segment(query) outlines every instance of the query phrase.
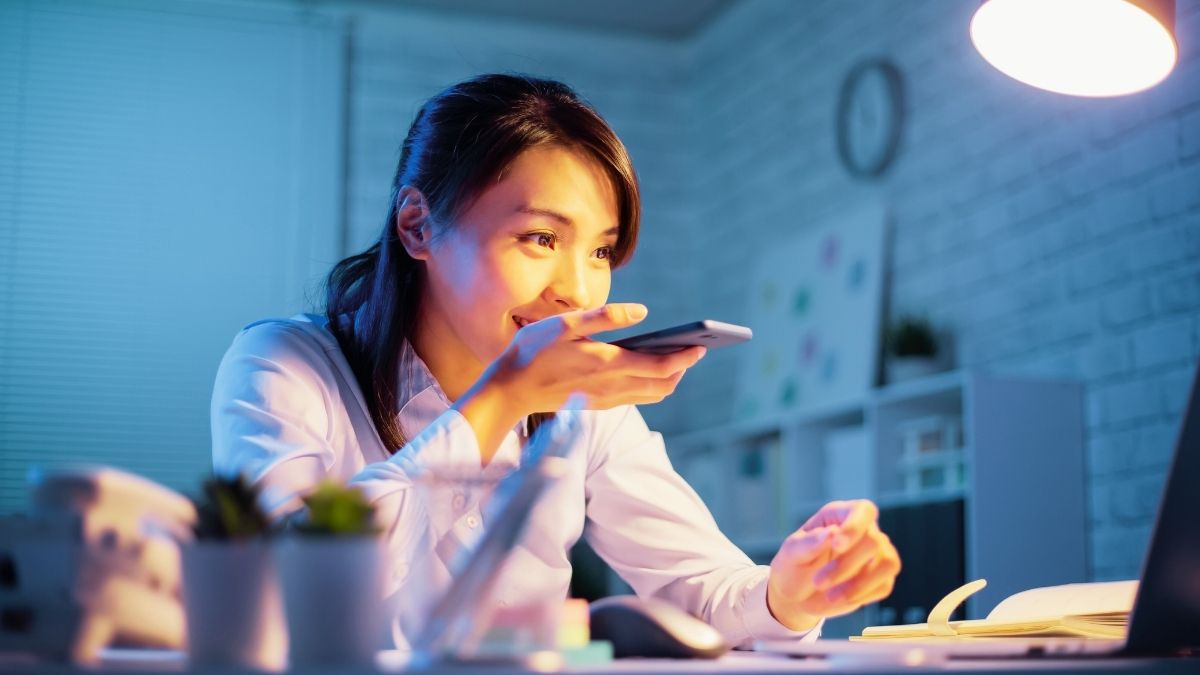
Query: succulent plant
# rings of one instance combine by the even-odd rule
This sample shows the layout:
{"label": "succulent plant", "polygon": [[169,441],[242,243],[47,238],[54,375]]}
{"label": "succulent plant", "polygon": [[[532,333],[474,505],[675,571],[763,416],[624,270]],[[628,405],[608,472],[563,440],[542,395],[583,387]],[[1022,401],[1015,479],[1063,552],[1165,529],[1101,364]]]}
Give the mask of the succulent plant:
{"label": "succulent plant", "polygon": [[258,502],[259,488],[241,475],[234,477],[213,476],[204,482],[201,497],[193,499],[197,512],[197,520],[193,530],[197,539],[206,540],[232,540],[266,536],[271,530],[270,521]]}
{"label": "succulent plant", "polygon": [[936,339],[931,325],[927,318],[911,315],[902,315],[889,329],[886,336],[886,344],[889,354],[900,357],[931,357],[936,355],[937,351]]}
{"label": "succulent plant", "polygon": [[375,508],[369,504],[364,495],[357,489],[332,480],[326,480],[321,482],[313,492],[303,498],[306,508],[304,513],[295,522],[296,529],[302,533],[317,535],[352,536],[373,535],[378,533],[379,529],[374,522]]}

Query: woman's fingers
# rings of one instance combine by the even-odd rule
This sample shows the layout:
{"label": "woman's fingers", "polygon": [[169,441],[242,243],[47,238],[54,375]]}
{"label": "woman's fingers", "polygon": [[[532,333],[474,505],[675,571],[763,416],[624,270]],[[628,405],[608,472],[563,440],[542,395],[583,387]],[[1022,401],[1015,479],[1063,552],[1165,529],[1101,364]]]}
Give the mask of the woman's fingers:
{"label": "woman's fingers", "polygon": [[618,348],[620,353],[614,356],[608,365],[610,370],[615,374],[630,375],[644,377],[665,377],[693,366],[706,355],[706,347],[695,346],[666,354],[649,354]]}
{"label": "woman's fingers", "polygon": [[837,556],[820,570],[813,580],[819,588],[826,588],[843,583],[856,575],[862,568],[873,560],[881,549],[879,538],[887,538],[882,532],[876,530],[860,538],[858,542],[850,549]]}
{"label": "woman's fingers", "polygon": [[849,602],[855,605],[855,607],[873,603],[888,597],[891,593],[894,587],[895,577],[888,577],[873,586],[850,598]]}
{"label": "woman's fingers", "polygon": [[647,307],[638,303],[612,303],[588,310],[574,311],[556,315],[552,318],[561,322],[565,334],[570,338],[585,337],[597,333],[621,329],[635,325],[643,320],[647,314]]}
{"label": "woman's fingers", "polygon": [[886,582],[892,582],[900,569],[900,562],[898,556],[886,554],[878,558],[865,568],[855,577],[841,584],[831,587],[826,593],[830,600],[836,602],[846,602],[862,604],[858,599],[867,596],[872,591]]}
{"label": "woman's fingers", "polygon": [[853,500],[845,511],[840,526],[839,540],[835,542],[835,550],[842,552],[850,550],[855,545],[869,532],[877,529],[878,509],[874,503],[868,500]]}
{"label": "woman's fingers", "polygon": [[602,381],[590,383],[591,387],[581,387],[580,391],[588,392],[589,406],[594,409],[604,409],[621,405],[632,404],[636,405],[658,403],[673,392],[685,373],[679,372],[664,378],[622,377],[613,382],[607,383]]}

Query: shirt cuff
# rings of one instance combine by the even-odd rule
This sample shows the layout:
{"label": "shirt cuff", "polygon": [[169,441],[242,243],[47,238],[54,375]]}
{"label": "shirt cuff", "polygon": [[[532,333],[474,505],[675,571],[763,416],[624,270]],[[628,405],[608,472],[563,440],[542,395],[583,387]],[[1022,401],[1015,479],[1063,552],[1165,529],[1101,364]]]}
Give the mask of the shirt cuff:
{"label": "shirt cuff", "polygon": [[763,572],[760,579],[746,587],[743,603],[743,619],[746,630],[752,640],[793,640],[814,641],[819,638],[824,619],[808,631],[794,631],[781,624],[771,613],[767,604],[767,586],[769,574],[769,567],[759,566]]}

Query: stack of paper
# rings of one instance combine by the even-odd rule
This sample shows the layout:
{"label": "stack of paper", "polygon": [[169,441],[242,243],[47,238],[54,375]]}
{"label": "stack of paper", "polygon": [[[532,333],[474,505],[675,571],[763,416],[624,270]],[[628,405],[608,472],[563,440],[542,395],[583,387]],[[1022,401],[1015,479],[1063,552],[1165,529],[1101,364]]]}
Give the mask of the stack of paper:
{"label": "stack of paper", "polygon": [[926,623],[918,624],[869,627],[851,640],[955,639],[985,637],[1067,637],[1124,638],[1137,589],[1137,581],[1083,583],[1033,589],[1012,595],[1000,603],[985,619],[954,621],[946,620],[956,607],[969,596],[986,585],[986,581],[980,580],[963,587],[950,594],[935,607]]}

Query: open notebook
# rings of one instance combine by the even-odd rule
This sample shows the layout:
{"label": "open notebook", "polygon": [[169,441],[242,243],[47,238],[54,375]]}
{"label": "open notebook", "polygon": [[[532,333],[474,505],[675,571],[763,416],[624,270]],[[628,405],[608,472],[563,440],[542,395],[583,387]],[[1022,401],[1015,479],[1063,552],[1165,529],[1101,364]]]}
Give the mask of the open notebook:
{"label": "open notebook", "polygon": [[850,640],[955,640],[976,638],[1023,637],[1079,637],[1117,639],[1125,637],[1138,586],[1138,581],[1126,581],[1071,584],[1027,590],[1010,596],[997,605],[984,619],[949,621],[949,616],[969,596],[986,586],[986,580],[978,580],[963,586],[949,594],[933,608],[926,623],[869,627]]}

